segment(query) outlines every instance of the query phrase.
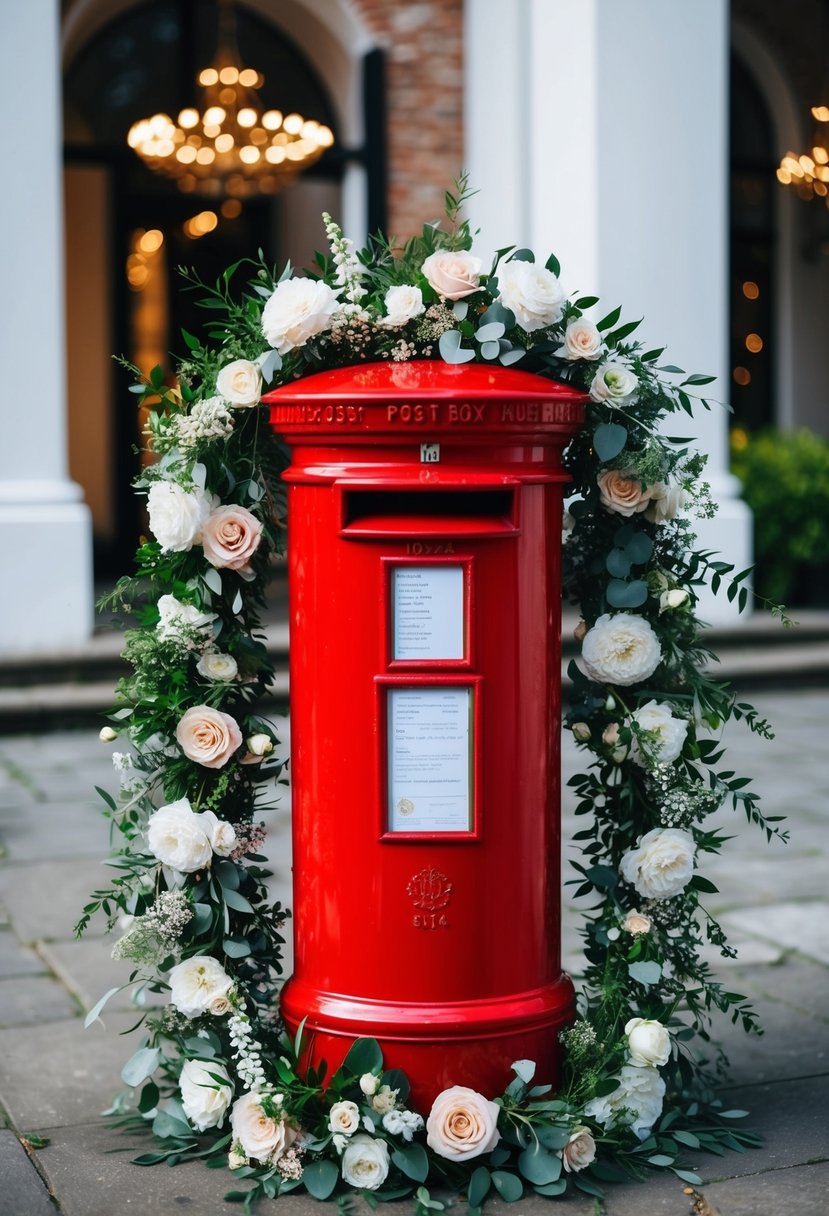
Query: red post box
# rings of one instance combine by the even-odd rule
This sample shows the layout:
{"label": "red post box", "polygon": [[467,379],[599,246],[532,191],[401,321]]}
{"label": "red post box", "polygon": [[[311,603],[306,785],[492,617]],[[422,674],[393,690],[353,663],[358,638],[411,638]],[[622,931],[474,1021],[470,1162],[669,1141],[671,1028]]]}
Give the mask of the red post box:
{"label": "red post box", "polygon": [[526,372],[498,367],[421,361],[355,366],[315,374],[267,394],[272,426],[293,449],[288,482],[295,971],[282,993],[282,1014],[291,1029],[305,1016],[311,1058],[337,1067],[352,1039],[366,1034],[381,1041],[388,1067],[403,1068],[413,1082],[413,1099],[424,1111],[442,1088],[461,1083],[494,1096],[509,1081],[511,1061],[532,1057],[542,1080],[555,1082],[558,1070],[557,1032],[572,1018],[573,988],[560,968],[560,614],[560,551],[563,474],[560,452],[582,419],[585,394]]}

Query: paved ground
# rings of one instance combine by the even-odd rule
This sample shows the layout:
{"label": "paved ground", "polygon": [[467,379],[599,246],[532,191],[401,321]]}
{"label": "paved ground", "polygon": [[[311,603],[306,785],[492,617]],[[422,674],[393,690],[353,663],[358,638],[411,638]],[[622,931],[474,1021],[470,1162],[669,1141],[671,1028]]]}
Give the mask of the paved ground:
{"label": "paved ground", "polygon": [[[127,1003],[115,1001],[105,1025],[83,1031],[82,1014],[127,968],[111,961],[98,924],[83,942],[73,941],[71,928],[88,894],[101,878],[108,830],[96,810],[92,786],[114,784],[108,749],[90,731],[0,738],[0,1096],[7,1126],[0,1134],[0,1216],[39,1216],[59,1210],[67,1216],[112,1216],[123,1211],[166,1214],[186,1211],[205,1216],[231,1211],[221,1202],[230,1177],[197,1167],[139,1169],[129,1159],[143,1148],[112,1131],[98,1117],[119,1085],[118,1071],[132,1049],[118,1034],[133,1022]],[[754,699],[778,728],[775,743],[752,739],[741,727],[729,731],[731,768],[755,774],[767,808],[790,816],[792,844],[767,846],[759,833],[728,815],[721,816],[737,837],[717,864],[706,871],[724,892],[710,900],[741,950],[740,960],[722,967],[734,987],[751,995],[764,1016],[766,1037],[750,1041],[727,1025],[722,1029],[734,1064],[728,1103],[752,1109],[752,1124],[766,1135],[765,1149],[723,1159],[697,1158],[711,1216],[820,1216],[829,1210],[829,1109],[826,1098],[829,1066],[829,876],[825,860],[827,691],[809,691]],[[663,1178],[646,1185],[610,1189],[606,1203],[607,1216],[687,1214],[691,1200],[674,1178]],[[288,898],[289,873],[287,809],[272,814],[269,847],[280,897]],[[568,912],[564,950],[572,968],[578,965],[577,916]],[[48,1139],[48,1145],[27,1155],[17,1138],[30,1133]],[[593,1203],[575,1199],[563,1205],[574,1216],[593,1216]],[[297,1216],[313,1201],[285,1199],[281,1206]],[[515,1216],[541,1210],[541,1199],[515,1205]],[[571,771],[576,759],[568,748],[564,766]]]}

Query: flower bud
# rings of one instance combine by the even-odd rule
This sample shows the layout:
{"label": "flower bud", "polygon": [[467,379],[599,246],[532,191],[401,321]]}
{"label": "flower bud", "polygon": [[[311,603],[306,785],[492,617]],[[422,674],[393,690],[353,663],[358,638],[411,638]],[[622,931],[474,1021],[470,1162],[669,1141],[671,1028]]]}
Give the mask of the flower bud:
{"label": "flower bud", "polygon": [[273,741],[270,736],[264,733],[258,733],[247,738],[246,745],[248,752],[255,756],[262,757],[270,754],[274,749]]}
{"label": "flower bud", "polygon": [[605,700],[604,707],[606,711],[611,712],[616,709],[616,700],[610,693]]}
{"label": "flower bud", "polygon": [[619,743],[619,724],[616,722],[612,722],[604,730],[602,736],[602,742],[609,746],[614,747]]}
{"label": "flower bud", "polygon": [[584,722],[578,722],[573,724],[572,731],[575,738],[578,742],[585,742],[591,738],[591,731],[589,725]]}
{"label": "flower bud", "polygon": [[375,1094],[379,1085],[379,1080],[376,1075],[367,1072],[360,1077],[359,1085],[363,1094],[367,1096],[371,1096]]}
{"label": "flower bud", "polygon": [[99,738],[101,742],[107,743],[112,742],[118,738],[117,732],[111,726],[104,726],[99,733]]}
{"label": "flower bud", "polygon": [[679,588],[663,591],[660,597],[660,613],[669,610],[675,610],[684,607],[688,602],[690,598],[689,592],[685,589]]}
{"label": "flower bud", "polygon": [[581,618],[575,628],[573,633],[575,640],[581,642],[584,638],[588,630],[587,623]]}

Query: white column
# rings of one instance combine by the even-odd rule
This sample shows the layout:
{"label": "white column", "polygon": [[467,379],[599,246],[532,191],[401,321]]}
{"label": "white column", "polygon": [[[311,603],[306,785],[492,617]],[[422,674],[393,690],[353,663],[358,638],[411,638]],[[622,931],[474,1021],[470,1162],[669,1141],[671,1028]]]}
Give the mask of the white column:
{"label": "white column", "polygon": [[[667,4],[662,0],[556,0],[520,0],[526,19],[522,36],[509,32],[512,22],[485,15],[491,0],[468,0],[470,63],[467,158],[475,182],[488,196],[485,244],[508,243],[501,221],[513,219],[513,182],[520,181],[529,206],[526,241],[542,255],[553,250],[560,259],[565,287],[600,295],[608,309],[622,303],[628,320],[645,315],[647,343],[668,346],[667,360],[690,370],[718,375],[718,382],[704,390],[722,400],[728,395],[727,231],[728,7],[722,0],[695,0],[694,4]],[[728,470],[728,415],[717,405],[709,412],[697,410],[693,424],[671,422],[671,433],[697,433],[700,449],[708,454],[708,476],[719,511],[716,520],[695,522],[701,548],[717,550],[741,569],[751,564],[751,517]],[[522,125],[504,118],[497,66],[506,42],[510,79],[517,71],[526,99]],[[736,621],[736,609],[723,597],[704,596],[699,615],[716,624]],[[487,142],[496,154],[486,157]]]}
{"label": "white column", "polygon": [[60,97],[61,79],[58,50],[60,12],[58,0],[28,0],[8,7],[0,52],[0,74],[9,96],[20,99],[20,106],[6,105],[0,113],[0,144],[8,171],[0,199],[0,277],[5,305],[0,334],[0,366],[3,370],[3,439],[0,445],[0,550],[3,554],[3,601],[0,613],[0,654],[45,651],[83,641],[92,630],[93,608],[90,516],[79,489],[67,476]]}

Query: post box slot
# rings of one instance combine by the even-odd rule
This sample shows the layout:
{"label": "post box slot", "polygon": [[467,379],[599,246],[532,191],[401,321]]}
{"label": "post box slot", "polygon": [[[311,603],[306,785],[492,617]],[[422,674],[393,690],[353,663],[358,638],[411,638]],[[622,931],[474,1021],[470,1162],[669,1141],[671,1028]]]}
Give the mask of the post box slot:
{"label": "post box slot", "polygon": [[517,532],[515,516],[516,498],[513,488],[439,489],[410,490],[402,489],[344,489],[343,494],[343,533],[347,535],[389,536],[450,534],[455,535],[504,533]]}

